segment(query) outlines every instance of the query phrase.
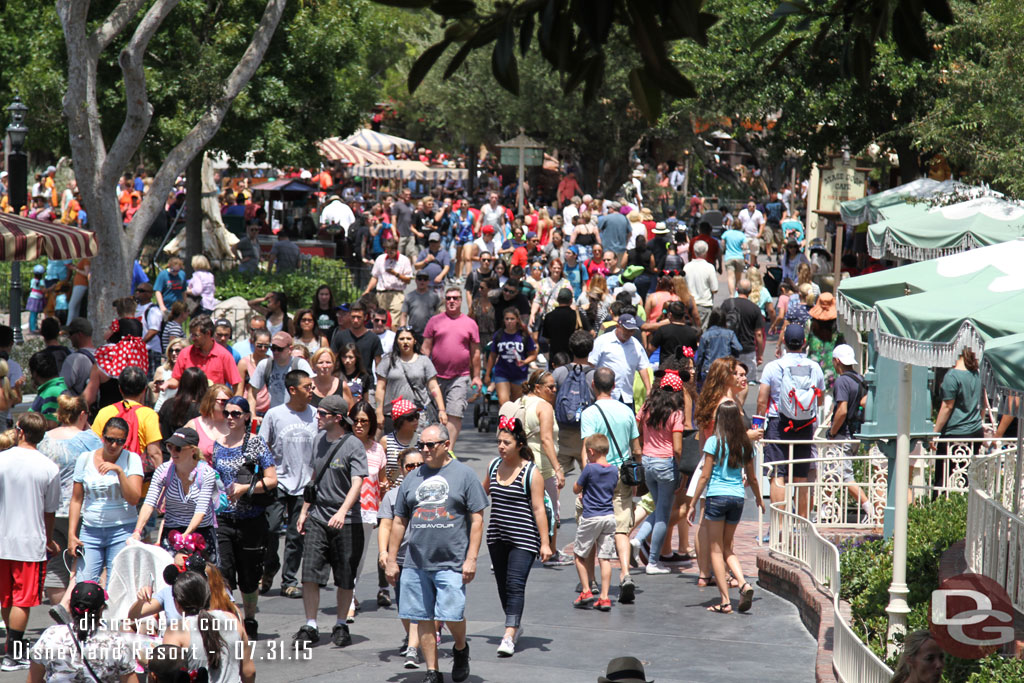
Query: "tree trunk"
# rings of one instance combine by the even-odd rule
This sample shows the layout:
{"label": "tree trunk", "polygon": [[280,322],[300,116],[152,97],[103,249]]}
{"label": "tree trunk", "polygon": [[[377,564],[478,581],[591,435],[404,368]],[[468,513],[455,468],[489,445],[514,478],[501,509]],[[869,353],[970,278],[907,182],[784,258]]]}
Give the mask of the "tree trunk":
{"label": "tree trunk", "polygon": [[908,142],[899,142],[895,147],[899,161],[900,167],[900,177],[902,185],[908,183],[920,177],[921,176],[917,153],[913,150]]}
{"label": "tree trunk", "polygon": [[190,274],[192,257],[203,252],[203,242],[202,227],[203,223],[202,196],[203,191],[202,182],[203,152],[199,152],[191,161],[188,166],[186,180],[186,269]]}

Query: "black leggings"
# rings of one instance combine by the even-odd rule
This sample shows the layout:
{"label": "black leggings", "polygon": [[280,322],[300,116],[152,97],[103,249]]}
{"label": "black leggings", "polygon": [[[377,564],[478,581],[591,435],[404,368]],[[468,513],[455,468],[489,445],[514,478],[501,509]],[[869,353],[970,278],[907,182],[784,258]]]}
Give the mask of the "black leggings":
{"label": "black leggings", "polygon": [[263,573],[264,557],[268,534],[268,522],[265,514],[253,518],[240,519],[227,515],[220,516],[217,536],[220,559],[218,566],[225,580],[232,590],[237,587],[243,594],[257,592]]}

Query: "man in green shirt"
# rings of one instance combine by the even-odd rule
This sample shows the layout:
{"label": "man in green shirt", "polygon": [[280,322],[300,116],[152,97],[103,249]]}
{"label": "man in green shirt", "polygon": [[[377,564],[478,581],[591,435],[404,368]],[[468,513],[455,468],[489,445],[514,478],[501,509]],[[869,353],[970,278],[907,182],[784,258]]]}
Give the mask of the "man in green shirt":
{"label": "man in green shirt", "polygon": [[40,413],[49,420],[57,421],[56,413],[58,406],[57,397],[68,389],[64,379],[59,376],[59,371],[54,356],[44,351],[39,351],[32,355],[29,362],[29,370],[37,389],[37,394],[29,411]]}

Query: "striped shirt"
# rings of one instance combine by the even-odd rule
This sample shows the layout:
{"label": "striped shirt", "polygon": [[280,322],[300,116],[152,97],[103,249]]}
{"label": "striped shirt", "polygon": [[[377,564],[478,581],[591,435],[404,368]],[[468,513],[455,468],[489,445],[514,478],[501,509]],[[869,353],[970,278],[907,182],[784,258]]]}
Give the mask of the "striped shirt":
{"label": "striped shirt", "polygon": [[489,486],[492,503],[486,541],[488,545],[499,543],[508,543],[517,548],[533,553],[540,553],[540,538],[528,490],[531,472],[536,466],[528,461],[509,485],[500,484],[497,477],[500,458],[492,462],[489,468]]}
{"label": "striped shirt", "polygon": [[411,444],[403,444],[399,441],[395,432],[391,432],[386,435],[386,474],[389,478],[394,476],[396,485],[400,483],[404,477],[404,472],[400,471],[398,461],[398,456],[404,449],[408,448]]}
{"label": "striped shirt", "polygon": [[217,491],[216,477],[213,469],[205,463],[199,463],[190,476],[191,484],[187,495],[183,490],[182,483],[175,473],[169,473],[169,469],[174,466],[172,461],[159,466],[154,472],[146,498],[145,503],[156,508],[162,491],[166,488],[168,493],[164,496],[165,514],[165,527],[170,528],[187,527],[197,510],[205,510],[206,514],[199,527],[208,527],[214,525],[215,521],[213,505],[214,495]]}

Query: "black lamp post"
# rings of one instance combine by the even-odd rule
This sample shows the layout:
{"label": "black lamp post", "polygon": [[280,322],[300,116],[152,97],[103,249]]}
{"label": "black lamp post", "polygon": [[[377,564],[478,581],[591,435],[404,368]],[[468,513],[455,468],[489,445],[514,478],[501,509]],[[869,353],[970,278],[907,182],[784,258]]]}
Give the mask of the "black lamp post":
{"label": "black lamp post", "polygon": [[[19,215],[22,208],[27,205],[28,172],[27,156],[23,150],[28,131],[24,121],[28,107],[22,103],[20,97],[16,95],[13,102],[7,109],[10,114],[10,123],[6,129],[10,143],[10,148],[7,161],[9,196],[10,204],[15,215]],[[21,301],[22,295],[20,261],[14,260],[11,265],[11,276],[9,298],[10,324],[13,329],[14,343],[23,343],[21,319]]]}

